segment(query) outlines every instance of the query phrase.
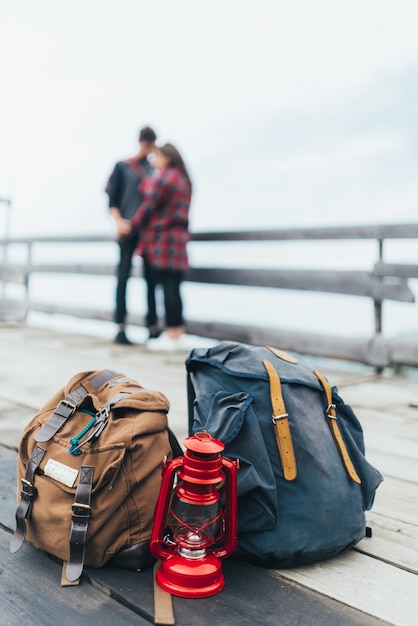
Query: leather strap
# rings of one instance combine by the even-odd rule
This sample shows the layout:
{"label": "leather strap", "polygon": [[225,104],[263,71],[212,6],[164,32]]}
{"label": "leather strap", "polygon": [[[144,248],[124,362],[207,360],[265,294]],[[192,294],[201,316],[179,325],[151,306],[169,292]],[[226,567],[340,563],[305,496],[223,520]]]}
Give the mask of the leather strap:
{"label": "leather strap", "polygon": [[70,534],[70,541],[69,558],[66,570],[66,578],[71,582],[78,580],[81,575],[83,568],[87,533],[91,510],[90,505],[93,480],[93,466],[86,466],[82,465],[80,468],[79,479],[76,491],[75,498],[72,508],[72,524]]}
{"label": "leather strap", "polygon": [[69,581],[66,575],[66,571],[68,563],[67,561],[63,561],[62,565],[61,574],[61,583],[60,583],[62,587],[72,586],[76,586],[80,584],[80,579],[76,579],[75,581]]}
{"label": "leather strap", "polygon": [[292,437],[287,413],[283,398],[280,379],[273,365],[268,361],[264,359],[263,364],[269,377],[271,405],[272,405],[272,420],[273,426],[282,466],[284,478],[289,481],[294,480],[297,475],[297,469]]}
{"label": "leather strap", "polygon": [[[122,384],[136,383],[137,385],[136,381],[132,381],[132,379],[128,377],[124,376],[126,377],[118,378],[117,380],[109,382],[109,385],[108,385],[110,388],[117,385]],[[138,388],[139,389],[140,389],[139,385]]]}
{"label": "leather strap", "polygon": [[175,623],[171,594],[162,589],[158,584],[156,580],[156,574],[160,565],[160,561],[156,561],[153,569],[154,591],[154,624],[174,625]]}
{"label": "leather strap", "polygon": [[269,350],[276,356],[282,360],[293,364],[297,364],[298,362],[296,358],[292,355],[291,355],[287,352],[276,348],[271,346],[266,345],[266,348]]}
{"label": "leather strap", "polygon": [[30,517],[34,499],[37,494],[36,488],[34,486],[34,478],[36,470],[39,466],[45,453],[45,449],[38,445],[36,445],[29,460],[25,475],[21,480],[22,483],[21,498],[15,513],[16,521],[16,528],[10,544],[10,552],[14,553],[19,550],[24,541],[26,534],[26,526],[25,519]]}
{"label": "leather strap", "polygon": [[63,425],[74,413],[81,402],[89,392],[88,387],[90,384],[95,391],[105,383],[119,374],[110,370],[105,370],[100,372],[86,382],[87,388],[82,384],[65,397],[58,405],[53,414],[48,421],[35,435],[34,437],[37,442],[46,442],[50,440]]}
{"label": "leather strap", "polygon": [[326,378],[318,371],[314,369],[314,373],[324,389],[326,396],[328,405],[325,413],[333,437],[342,459],[348,475],[356,483],[361,484],[361,480],[356,471],[350,458],[340,431],[337,420],[336,405],[332,403],[332,390]]}

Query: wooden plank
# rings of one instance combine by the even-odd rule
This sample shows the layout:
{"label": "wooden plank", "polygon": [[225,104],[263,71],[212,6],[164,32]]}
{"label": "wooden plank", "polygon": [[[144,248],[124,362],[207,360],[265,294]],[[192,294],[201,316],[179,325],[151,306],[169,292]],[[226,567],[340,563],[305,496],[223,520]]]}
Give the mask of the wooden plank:
{"label": "wooden plank", "polygon": [[[415,484],[418,491],[418,459],[416,453],[416,443],[412,442],[405,444],[405,455],[401,451],[395,452],[390,450],[390,436],[377,435],[374,439],[369,442],[367,449],[367,455],[369,460],[373,462],[379,469],[386,478],[391,477]],[[381,447],[378,447],[380,442]]]}
{"label": "wooden plank", "polygon": [[[362,411],[358,414],[361,419],[365,439],[367,456],[379,469],[385,476],[401,479],[408,483],[415,483],[418,487],[418,457],[417,453],[418,439],[416,420],[408,420],[399,408],[393,412],[379,411]],[[414,410],[417,418],[418,411]]]}
{"label": "wooden plank", "polygon": [[[385,479],[378,488],[373,508],[374,513],[390,518],[397,522],[402,522],[418,526],[418,513],[417,504],[418,486],[414,483],[386,476]],[[375,460],[369,457],[371,461]]]}
{"label": "wooden plank", "polygon": [[[372,420],[372,424],[376,424],[383,419],[388,426],[392,422],[394,428],[399,432],[407,425],[416,423],[418,416],[418,385],[415,379],[393,375],[383,375],[374,381],[366,380],[354,386],[344,385],[344,398],[354,407],[361,411],[365,422]],[[408,436],[412,433],[408,429]]]}
{"label": "wooden plank", "polygon": [[[352,405],[361,417],[362,426],[366,433],[371,430],[374,439],[380,435],[394,437],[401,440],[397,445],[402,447],[402,442],[411,442],[412,456],[416,456],[418,437],[417,421],[418,417],[418,406],[415,408],[406,406],[410,402],[415,402],[415,397],[418,397],[418,383],[415,390],[412,384],[410,390],[406,389],[404,392],[404,399],[396,403],[396,389],[391,402],[388,398],[386,407],[373,409],[365,408],[364,405],[351,402]],[[386,395],[377,380],[374,395],[381,394],[384,398]],[[348,399],[352,395],[342,384],[344,399]],[[401,389],[398,395],[402,395]],[[415,455],[414,452],[414,441],[415,443]],[[379,399],[374,400],[378,403]],[[373,398],[369,399],[373,402]]]}
{"label": "wooden plank", "polygon": [[[244,268],[237,269],[225,268],[200,268],[192,267],[185,277],[185,281],[209,284],[272,288],[330,293],[366,297],[381,301],[386,299],[407,302],[414,302],[414,295],[403,278],[391,282],[377,281],[373,274],[363,271],[291,270],[260,269]],[[25,271],[30,275],[37,273],[68,275],[90,275],[115,276],[115,266],[107,264],[75,263],[59,264],[55,263],[43,264],[32,264],[26,269],[16,267],[16,275],[23,276]],[[142,266],[134,266],[131,276],[142,277]],[[8,280],[12,280],[11,272]]]}
{"label": "wooden plank", "polygon": [[412,223],[413,224],[390,225],[381,225],[342,227],[316,228],[275,229],[252,231],[230,231],[226,232],[212,231],[201,232],[192,234],[192,241],[249,241],[284,240],[318,240],[335,239],[339,240],[360,239],[375,239],[380,240],[392,238],[418,238],[418,224]]}
{"label": "wooden plank", "polygon": [[408,278],[418,278],[418,264],[391,264],[383,262],[376,263],[374,268],[373,273],[378,276],[388,276]]}
{"label": "wooden plank", "polygon": [[[288,331],[283,329],[239,325],[214,321],[210,322],[203,322],[199,320],[187,319],[186,321],[188,332],[194,335],[211,338],[220,341],[227,340],[259,345],[267,343],[274,343],[282,348],[305,354],[342,358],[366,362],[371,360],[373,364],[388,365],[388,359],[382,349],[382,358],[375,359],[369,356],[371,341],[367,339],[345,338],[319,334]],[[36,301],[29,301],[28,306],[29,310],[49,314],[57,314],[68,315],[82,319],[95,319],[103,321],[112,321],[114,314],[110,311],[65,305],[43,303]],[[144,316],[129,314],[128,321],[131,325],[144,326]]]}
{"label": "wooden plank", "polygon": [[87,235],[53,235],[21,237],[16,237],[5,239],[0,239],[0,245],[5,245],[12,246],[18,244],[25,244],[31,246],[41,243],[42,244],[71,243],[102,243],[115,242],[115,237],[108,235],[99,235],[95,234]]}
{"label": "wooden plank", "polygon": [[[333,356],[337,354],[342,358],[353,360],[361,360],[366,359],[370,343],[368,339],[341,338],[309,333],[300,333],[272,328],[266,328],[251,326],[243,326],[220,322],[203,322],[199,320],[187,319],[186,323],[189,334],[221,340],[235,341],[259,345],[273,342],[283,348],[306,354],[313,354],[321,356]],[[112,321],[114,314],[110,311],[65,305],[51,304],[34,301],[29,301],[28,306],[29,310],[49,314],[69,315],[81,319],[96,319],[102,321]],[[144,326],[144,316],[129,314],[128,321],[131,325]],[[386,358],[383,363],[387,363]]]}
{"label": "wooden plank", "polygon": [[418,367],[418,342],[412,338],[408,340],[389,340],[390,352],[392,356],[392,362],[414,367]]}
{"label": "wooden plank", "polygon": [[0,501],[1,505],[0,510],[0,524],[5,530],[14,531],[15,527],[15,515],[17,500],[17,454],[15,450],[11,450],[1,445],[0,446]]}
{"label": "wooden plank", "polygon": [[395,626],[416,626],[418,610],[418,596],[417,591],[418,579],[417,575],[352,550],[331,560],[288,570],[282,570],[272,571],[274,576],[287,578],[317,591],[327,596],[338,600],[376,617]]}
{"label": "wooden plank", "polygon": [[[70,316],[79,319],[83,319],[113,322],[114,318],[114,313],[113,311],[88,307],[80,307],[68,305],[62,305],[54,303],[44,303],[39,301],[31,300],[28,303],[28,310],[54,315],[57,314]],[[142,327],[146,326],[145,316],[136,314],[128,313],[127,320],[127,324]]]}
{"label": "wooden plank", "polygon": [[[327,240],[374,239],[378,240],[391,239],[418,238],[418,223],[409,224],[382,224],[358,226],[326,227],[258,230],[238,231],[213,231],[191,232],[191,241],[236,241],[297,240]],[[116,241],[113,235],[92,235],[62,235],[27,237],[15,237],[11,239],[0,239],[0,245],[26,244],[31,245],[38,243],[46,244],[65,243],[106,243]]]}
{"label": "wooden plank", "polygon": [[[79,263],[64,263],[60,264],[54,263],[37,263],[29,265],[28,270],[31,275],[38,273],[73,275],[89,275],[108,276],[112,277],[115,276],[116,266],[112,264]],[[132,276],[141,276],[139,266],[134,265],[132,271]]]}
{"label": "wooden plank", "polygon": [[[212,626],[216,624],[227,624],[233,626],[269,626],[303,624],[330,626],[340,623],[345,626],[358,625],[368,626],[377,625],[375,619],[345,605],[293,584],[281,577],[272,575],[270,570],[260,569],[248,564],[231,559],[223,561],[223,571],[226,581],[225,588],[215,596],[202,599],[186,599],[173,596],[173,607],[177,626]],[[99,570],[88,569],[88,575],[105,589],[117,589],[128,604],[136,608],[141,607],[145,614],[152,615],[153,607],[151,572],[142,572],[137,578],[137,584],[132,586],[132,573],[108,567]],[[315,621],[310,621],[313,615]]]}
{"label": "wooden plank", "polygon": [[[418,341],[398,342],[388,339],[346,338],[312,333],[288,331],[284,329],[237,325],[215,321],[203,322],[199,320],[186,319],[188,333],[221,341],[225,340],[242,342],[254,345],[262,345],[268,343],[274,343],[282,348],[302,354],[348,360],[372,365],[378,367],[384,367],[394,364],[414,365],[418,366]],[[68,315],[80,319],[95,319],[101,321],[113,321],[113,312],[85,307],[76,307],[65,305],[50,304],[33,301],[29,301],[28,310],[50,314]],[[145,322],[144,315],[128,314],[128,324],[144,327]]]}
{"label": "wooden plank", "polygon": [[[186,323],[189,334],[206,337],[221,341],[225,340],[242,342],[254,345],[262,345],[268,343],[274,343],[282,348],[303,354],[355,361],[372,365],[378,367],[384,367],[394,364],[418,365],[418,342],[395,342],[389,339],[375,338],[371,340],[366,338],[348,338],[323,335],[316,333],[296,332],[283,329],[238,325],[214,321],[204,322],[187,318]],[[101,321],[113,321],[113,313],[109,311],[87,307],[78,307],[30,301],[28,305],[28,310],[49,314],[56,314],[67,315],[80,319],[95,319]],[[128,324],[143,327],[145,323],[144,315],[128,314]]]}
{"label": "wooden plank", "polygon": [[22,299],[18,300],[16,299],[4,298],[0,298],[0,315],[7,317],[7,318],[23,320],[26,314],[26,302]]}
{"label": "wooden plank", "polygon": [[187,275],[186,281],[209,284],[232,285],[242,285],[247,286],[321,292],[369,297],[379,301],[387,299],[408,302],[414,302],[414,294],[405,282],[379,282],[369,272],[355,271],[296,270],[282,270],[242,268],[238,269],[222,268],[200,268],[192,267]]}
{"label": "wooden plank", "polygon": [[10,264],[6,265],[0,265],[0,281],[9,282],[24,285],[26,284],[28,276],[28,271],[25,266],[13,265]]}
{"label": "wooden plank", "polygon": [[32,300],[28,302],[28,310],[53,315],[65,315],[80,319],[94,319],[100,321],[113,321],[113,316],[112,312],[108,310],[94,309],[87,307],[79,307],[67,305],[62,305],[53,303],[44,303]]}
{"label": "wooden plank", "polygon": [[120,603],[109,595],[93,589],[84,579],[78,587],[60,587],[61,565],[26,543],[15,555],[10,554],[9,547],[11,535],[0,528],[0,557],[1,562],[0,577],[1,624],[7,625],[30,624],[30,626],[73,626],[80,621],[84,624],[101,624],[102,626],[129,625],[135,626],[149,624],[147,620]]}
{"label": "wooden plank", "polygon": [[418,526],[415,524],[409,524],[380,515],[373,511],[367,512],[367,522],[372,530],[372,540],[366,538],[359,542],[354,549],[365,554],[369,555],[401,568],[405,569],[413,573],[418,574],[418,562],[417,558],[418,550]]}

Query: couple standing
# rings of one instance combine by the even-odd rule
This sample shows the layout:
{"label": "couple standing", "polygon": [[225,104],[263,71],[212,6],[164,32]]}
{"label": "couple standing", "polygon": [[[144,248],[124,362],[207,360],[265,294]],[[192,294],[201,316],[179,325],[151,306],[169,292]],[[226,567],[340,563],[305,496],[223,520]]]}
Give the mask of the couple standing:
{"label": "couple standing", "polygon": [[[171,350],[176,348],[184,331],[183,308],[180,287],[185,272],[189,267],[186,247],[190,238],[188,217],[191,198],[191,182],[181,155],[173,145],[169,143],[156,147],[156,134],[150,127],[141,128],[139,139],[139,150],[136,156],[116,163],[106,187],[109,198],[109,210],[116,223],[116,235],[120,251],[117,276],[115,322],[120,326],[115,341],[122,344],[131,344],[124,331],[127,313],[126,300],[127,283],[131,270],[132,258],[135,253],[142,257],[144,277],[147,290],[147,307],[146,321],[149,332],[148,347],[152,349]],[[163,287],[165,314],[165,329],[162,333],[158,323],[156,299],[156,286]],[[152,165],[149,155],[153,155]]]}

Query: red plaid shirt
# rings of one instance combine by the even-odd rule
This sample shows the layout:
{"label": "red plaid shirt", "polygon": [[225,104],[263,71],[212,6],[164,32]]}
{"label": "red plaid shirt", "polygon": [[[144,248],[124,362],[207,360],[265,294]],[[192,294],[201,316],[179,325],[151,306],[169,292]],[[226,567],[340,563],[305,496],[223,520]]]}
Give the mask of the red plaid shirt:
{"label": "red plaid shirt", "polygon": [[189,182],[184,173],[174,168],[167,168],[159,172],[156,177],[144,179],[140,186],[140,191],[144,194],[144,198],[135,215],[131,220],[132,227],[140,230],[140,238],[136,253],[146,258],[148,263],[153,268],[180,271],[187,270],[189,266],[187,252],[187,244],[190,239],[188,214],[191,200],[191,190]]}

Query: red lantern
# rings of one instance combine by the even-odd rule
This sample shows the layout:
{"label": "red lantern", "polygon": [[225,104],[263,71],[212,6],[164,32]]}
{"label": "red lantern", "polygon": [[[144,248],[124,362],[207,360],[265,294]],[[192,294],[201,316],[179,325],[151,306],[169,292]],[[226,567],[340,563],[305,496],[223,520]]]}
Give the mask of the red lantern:
{"label": "red lantern", "polygon": [[[206,432],[200,432],[186,439],[184,443],[186,450],[183,456],[170,461],[164,460],[162,483],[156,506],[150,545],[151,553],[162,561],[157,573],[157,582],[161,588],[175,595],[188,598],[202,598],[217,594],[225,584],[220,561],[234,552],[237,544],[237,476],[238,462],[220,456],[225,446],[221,441],[213,438]],[[225,493],[225,505],[221,507],[221,494]],[[173,491],[174,479],[178,476],[179,481]]]}

